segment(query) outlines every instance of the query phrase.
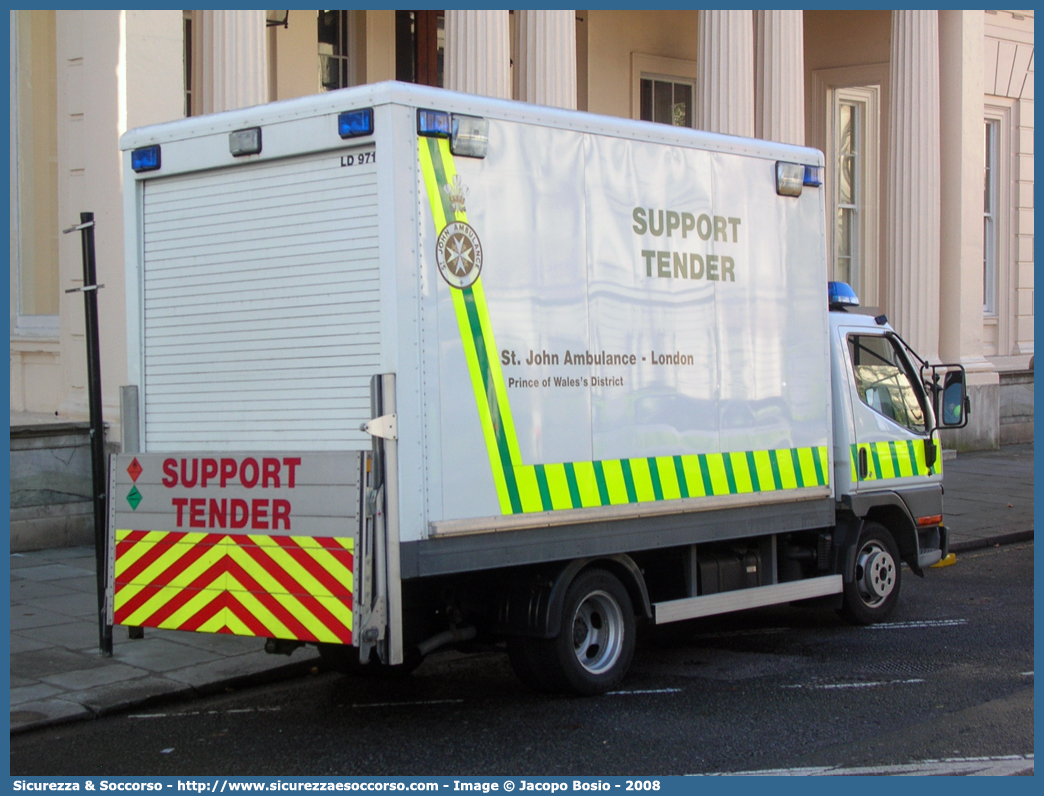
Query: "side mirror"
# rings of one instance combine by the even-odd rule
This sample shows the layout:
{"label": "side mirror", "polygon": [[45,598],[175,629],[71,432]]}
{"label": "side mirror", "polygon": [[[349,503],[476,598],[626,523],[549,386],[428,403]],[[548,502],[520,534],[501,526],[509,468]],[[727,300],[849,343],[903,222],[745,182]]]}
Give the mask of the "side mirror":
{"label": "side mirror", "polygon": [[970,404],[966,390],[964,369],[952,370],[944,374],[942,389],[937,393],[937,404],[936,411],[939,428],[960,428],[966,426],[970,409]]}

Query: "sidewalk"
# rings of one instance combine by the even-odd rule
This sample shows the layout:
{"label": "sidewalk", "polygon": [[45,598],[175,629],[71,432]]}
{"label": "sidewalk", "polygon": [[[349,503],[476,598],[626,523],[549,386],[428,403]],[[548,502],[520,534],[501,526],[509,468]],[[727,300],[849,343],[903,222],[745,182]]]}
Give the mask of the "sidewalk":
{"label": "sidewalk", "polygon": [[[80,547],[11,554],[10,688],[12,733],[69,720],[87,718],[176,698],[186,698],[265,681],[302,675],[319,664],[314,647],[299,648],[290,658],[263,652],[263,639],[145,629],[144,640],[128,640],[126,627],[114,627],[114,657],[105,659],[98,651],[94,550],[87,547]],[[998,452],[964,453],[946,463],[946,522],[952,533],[951,550],[960,551],[1033,538],[1033,444],[1007,446]]]}

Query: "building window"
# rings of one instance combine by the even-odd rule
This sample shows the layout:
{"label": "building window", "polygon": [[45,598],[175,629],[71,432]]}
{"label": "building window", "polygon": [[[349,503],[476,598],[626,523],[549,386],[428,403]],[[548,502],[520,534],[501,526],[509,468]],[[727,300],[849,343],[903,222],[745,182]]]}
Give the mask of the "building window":
{"label": "building window", "polygon": [[999,121],[988,119],[985,124],[984,194],[983,235],[983,307],[985,315],[995,315],[997,311],[997,231],[998,177],[998,145]]}
{"label": "building window", "polygon": [[694,82],[671,77],[643,75],[640,81],[640,119],[691,128],[693,124],[693,108]]}
{"label": "building window", "polygon": [[837,104],[837,119],[835,128],[836,144],[834,253],[835,257],[834,276],[836,280],[859,285],[859,275],[859,231],[861,187],[858,183],[861,170],[860,134],[861,122],[859,105],[853,102],[842,101]]}
{"label": "building window", "polygon": [[396,80],[431,86],[444,87],[445,15],[444,10],[414,11],[397,10],[396,15]]}
{"label": "building window", "polygon": [[193,11],[183,11],[183,45],[185,98],[184,103],[184,114],[187,118],[193,115],[193,71],[192,67],[193,55]]}
{"label": "building window", "polygon": [[12,319],[12,333],[35,335],[57,335],[59,294],[58,246],[59,227],[58,210],[57,60],[55,11],[13,11],[12,42],[14,49],[12,84],[12,199],[11,228],[16,317]]}
{"label": "building window", "polygon": [[350,86],[349,41],[349,27],[348,20],[349,12],[345,10],[319,10],[318,15],[318,44],[320,83],[323,90],[333,90]]}
{"label": "building window", "polygon": [[827,130],[827,183],[829,201],[831,278],[851,285],[865,304],[876,305],[877,297],[879,233],[878,218],[879,120],[879,86],[835,88],[829,91]]}

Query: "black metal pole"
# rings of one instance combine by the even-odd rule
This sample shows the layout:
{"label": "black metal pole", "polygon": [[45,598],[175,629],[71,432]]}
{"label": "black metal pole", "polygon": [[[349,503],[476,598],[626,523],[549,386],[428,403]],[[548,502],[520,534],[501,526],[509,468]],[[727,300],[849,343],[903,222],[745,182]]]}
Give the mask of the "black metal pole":
{"label": "black metal pole", "polygon": [[107,620],[105,600],[107,579],[107,487],[101,382],[96,270],[93,213],[81,212],[80,221],[83,267],[83,287],[85,314],[89,409],[90,413],[96,566],[100,651],[107,656],[112,656],[112,627]]}

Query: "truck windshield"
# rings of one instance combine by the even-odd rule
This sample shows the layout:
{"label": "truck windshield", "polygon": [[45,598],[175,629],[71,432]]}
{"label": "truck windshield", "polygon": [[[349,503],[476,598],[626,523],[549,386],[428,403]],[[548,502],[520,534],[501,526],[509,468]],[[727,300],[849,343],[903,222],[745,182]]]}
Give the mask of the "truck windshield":
{"label": "truck windshield", "polygon": [[860,399],[869,407],[893,421],[919,434],[925,433],[925,412],[904,362],[893,342],[884,336],[850,335],[848,339],[857,389]]}

